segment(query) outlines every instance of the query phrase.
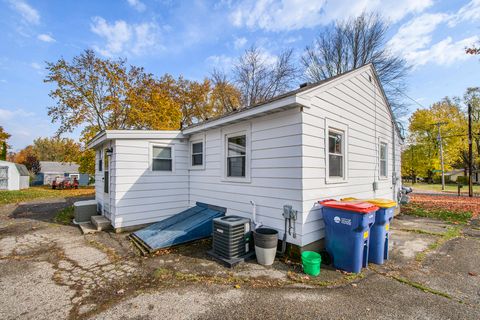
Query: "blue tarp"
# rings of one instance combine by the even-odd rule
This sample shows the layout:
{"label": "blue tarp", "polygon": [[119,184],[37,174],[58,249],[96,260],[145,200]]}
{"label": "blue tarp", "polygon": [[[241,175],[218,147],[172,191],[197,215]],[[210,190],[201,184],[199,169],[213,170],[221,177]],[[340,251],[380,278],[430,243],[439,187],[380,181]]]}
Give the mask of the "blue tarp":
{"label": "blue tarp", "polygon": [[153,224],[140,230],[136,231],[131,235],[134,241],[138,242],[150,252],[160,249],[204,238],[211,236],[212,232],[213,219],[225,215],[226,209],[221,207],[214,206],[203,203],[197,202],[195,207],[190,208],[161,221]]}

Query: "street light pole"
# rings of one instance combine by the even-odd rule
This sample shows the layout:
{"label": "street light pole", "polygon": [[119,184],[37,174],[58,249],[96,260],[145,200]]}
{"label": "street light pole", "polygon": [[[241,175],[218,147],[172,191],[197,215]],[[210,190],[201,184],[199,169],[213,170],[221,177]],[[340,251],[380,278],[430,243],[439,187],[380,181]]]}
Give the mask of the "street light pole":
{"label": "street light pole", "polygon": [[442,183],[442,191],[446,190],[445,189],[445,184],[444,167],[443,148],[442,136],[441,135],[440,126],[443,124],[447,124],[444,122],[439,122],[434,124],[438,127],[438,134],[437,139],[439,143],[440,147],[440,153],[441,167],[442,175],[441,179]]}

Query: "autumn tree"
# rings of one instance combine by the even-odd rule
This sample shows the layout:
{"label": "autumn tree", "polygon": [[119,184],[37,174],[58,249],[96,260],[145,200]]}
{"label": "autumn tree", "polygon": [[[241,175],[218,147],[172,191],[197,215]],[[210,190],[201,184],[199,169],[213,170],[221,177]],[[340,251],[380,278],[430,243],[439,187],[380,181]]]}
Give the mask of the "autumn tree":
{"label": "autumn tree", "polygon": [[317,82],[351,70],[369,63],[373,63],[394,112],[398,117],[408,112],[401,93],[405,88],[405,81],[409,68],[403,58],[394,55],[388,50],[386,40],[389,25],[380,15],[372,13],[362,13],[359,17],[338,21],[329,27],[323,29],[311,45],[306,48],[301,60],[307,80],[313,82]]}
{"label": "autumn tree", "polygon": [[466,116],[461,107],[459,99],[451,99],[447,97],[440,101],[433,104],[429,109],[420,109],[414,112],[410,118],[409,130],[410,134],[409,139],[409,147],[404,151],[402,159],[404,168],[402,170],[403,173],[410,171],[415,174],[430,179],[434,176],[434,170],[440,170],[440,156],[439,151],[438,126],[435,124],[440,124],[440,133],[442,137],[444,155],[445,170],[449,170],[458,165],[462,160],[462,155],[468,147],[466,141],[467,133]]}
{"label": "autumn tree", "polygon": [[34,140],[33,145],[33,151],[38,159],[41,161],[74,162],[76,162],[80,152],[80,144],[74,141],[73,139],[56,137],[47,137],[43,138],[38,138]]}
{"label": "autumn tree", "polygon": [[229,79],[225,73],[217,69],[214,69],[210,77],[213,87],[211,94],[212,112],[217,115],[222,114],[233,111],[241,107],[241,93]]}
{"label": "autumn tree", "polygon": [[7,156],[7,152],[8,146],[7,141],[11,136],[11,135],[4,131],[3,127],[1,125],[0,127],[0,160],[6,160]]}
{"label": "autumn tree", "polygon": [[[47,63],[48,74],[44,82],[56,84],[56,88],[50,92],[50,97],[56,101],[56,105],[49,108],[49,114],[54,122],[60,122],[58,133],[69,132],[80,126],[86,126],[97,132],[108,129],[141,129],[145,128],[154,129],[178,129],[180,124],[177,120],[179,113],[175,106],[160,99],[155,95],[158,84],[152,74],[146,73],[142,67],[128,66],[125,59],[102,59],[96,56],[92,50],[86,50],[85,52],[73,58],[71,62],[61,59],[54,63]],[[147,108],[150,113],[145,117],[140,118],[136,117],[142,112],[134,112],[136,107]],[[149,99],[144,99],[149,95]]]}

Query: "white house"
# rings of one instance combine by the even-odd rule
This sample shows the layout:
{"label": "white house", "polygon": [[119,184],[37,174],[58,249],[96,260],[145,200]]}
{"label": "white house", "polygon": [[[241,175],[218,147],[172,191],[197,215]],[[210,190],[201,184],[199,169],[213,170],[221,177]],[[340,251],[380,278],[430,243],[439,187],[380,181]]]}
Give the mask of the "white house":
{"label": "white house", "polygon": [[287,241],[296,245],[305,246],[325,237],[321,211],[316,204],[321,199],[349,197],[368,198],[376,197],[396,199],[400,186],[400,148],[403,141],[373,66],[369,64],[349,72],[315,84],[309,84],[263,103],[236,111],[178,131],[126,131],[108,130],[99,134],[89,143],[96,151],[96,197],[99,207],[115,228],[122,228],[159,221],[194,205],[198,201],[227,208],[227,214],[251,217],[252,201],[256,204],[257,220],[270,227],[277,229],[282,237],[284,232],[283,205],[290,205],[299,212],[296,224],[296,238],[289,234]]}
{"label": "white house", "polygon": [[22,189],[29,188],[29,180],[30,178],[29,173],[25,165],[0,160],[0,190],[18,190]]}

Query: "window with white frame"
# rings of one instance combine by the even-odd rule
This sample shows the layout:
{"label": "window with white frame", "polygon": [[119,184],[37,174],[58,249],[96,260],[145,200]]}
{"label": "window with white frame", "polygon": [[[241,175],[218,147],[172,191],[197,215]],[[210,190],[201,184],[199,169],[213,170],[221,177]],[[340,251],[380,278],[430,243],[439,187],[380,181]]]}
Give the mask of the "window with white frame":
{"label": "window with white frame", "polygon": [[152,149],[152,171],[172,171],[172,149],[171,147],[159,146],[153,146]]}
{"label": "window with white frame", "polygon": [[192,142],[191,147],[191,166],[193,167],[197,166],[195,167],[203,166],[203,153],[204,155],[203,148],[203,142],[199,141],[201,142]]}
{"label": "window with white frame", "polygon": [[388,165],[388,144],[384,142],[380,142],[379,154],[380,170],[380,177],[386,178],[387,177]]}
{"label": "window with white frame", "polygon": [[345,136],[344,132],[339,130],[333,129],[328,129],[328,172],[329,178],[341,178],[341,179],[345,178]]}
{"label": "window with white frame", "polygon": [[226,175],[227,177],[246,178],[246,167],[247,163],[246,159],[246,146],[247,140],[246,135],[233,135],[227,136],[226,143],[227,143],[226,162],[227,170]]}

